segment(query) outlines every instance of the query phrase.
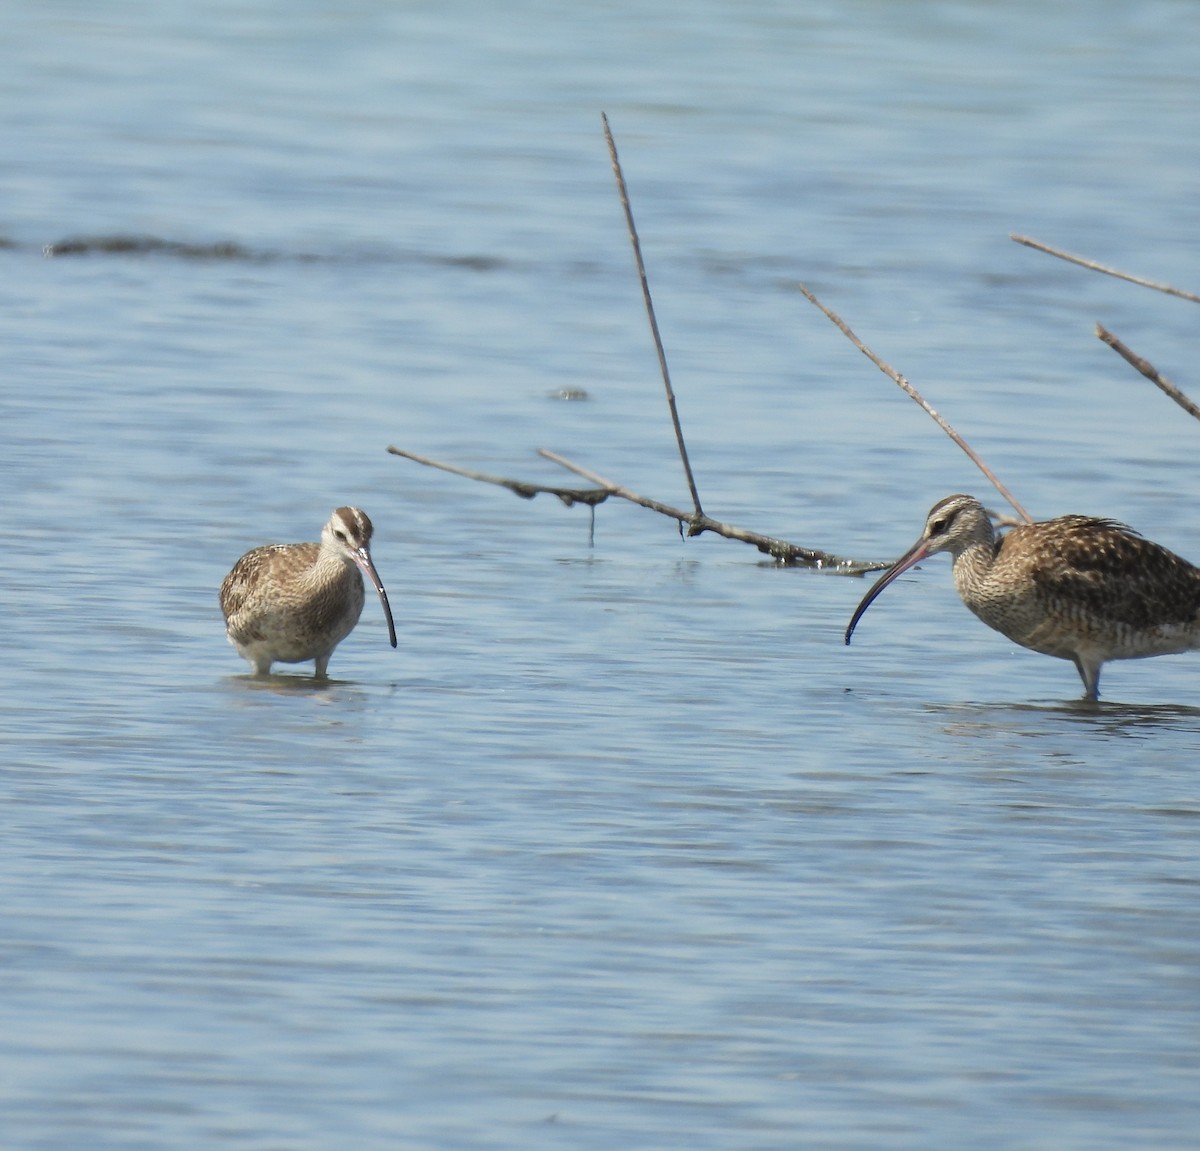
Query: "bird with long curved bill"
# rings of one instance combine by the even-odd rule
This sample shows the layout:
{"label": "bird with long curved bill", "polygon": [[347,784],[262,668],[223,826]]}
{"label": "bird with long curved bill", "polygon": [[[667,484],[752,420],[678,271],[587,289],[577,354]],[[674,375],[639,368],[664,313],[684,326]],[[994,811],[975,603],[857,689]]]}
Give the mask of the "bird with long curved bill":
{"label": "bird with long curved bill", "polygon": [[387,595],[369,551],[374,528],[366,513],[355,507],[340,507],[333,512],[318,543],[276,544],[254,548],[240,558],[221,584],[219,599],[226,622],[228,639],[261,677],[269,674],[272,662],[297,663],[314,660],[315,678],[326,678],[329,659],[337,645],[350,634],[360,618],[365,597],[362,573],[367,575],[379,596],[388,626],[391,647],[398,646],[395,627]]}
{"label": "bird with long curved bill", "polygon": [[989,514],[975,497],[959,494],[941,499],[929,512],[921,537],[869,590],[855,610],[844,636],[847,646],[866,609],[898,576],[932,554],[949,552],[955,586],[964,603],[980,620],[1022,647],[1073,662],[1082,680],[1085,700],[1097,700],[1100,672],[1104,662],[1186,652],[1200,647],[1200,570],[1177,555],[1113,520],[1073,515],[1018,526],[997,537]]}

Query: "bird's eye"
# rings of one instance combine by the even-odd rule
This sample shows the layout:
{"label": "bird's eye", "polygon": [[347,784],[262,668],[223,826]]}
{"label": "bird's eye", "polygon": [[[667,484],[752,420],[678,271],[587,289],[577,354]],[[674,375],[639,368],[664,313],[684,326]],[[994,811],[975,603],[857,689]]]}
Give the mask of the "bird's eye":
{"label": "bird's eye", "polygon": [[344,532],[340,530],[335,529],[334,533],[333,533],[336,539],[343,544],[347,542],[347,538]]}
{"label": "bird's eye", "polygon": [[932,534],[940,534],[948,528],[951,521],[951,517],[945,517],[934,521],[930,526]]}

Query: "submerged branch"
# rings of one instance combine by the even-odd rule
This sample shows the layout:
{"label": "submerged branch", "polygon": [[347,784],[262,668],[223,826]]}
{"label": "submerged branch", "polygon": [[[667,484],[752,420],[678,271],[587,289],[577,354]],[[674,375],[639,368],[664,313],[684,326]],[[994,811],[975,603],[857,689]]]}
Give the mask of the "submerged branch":
{"label": "submerged branch", "polygon": [[[394,455],[471,479],[506,488],[526,500],[544,492],[558,497],[567,507],[580,502],[594,508],[612,495],[677,521],[681,535],[692,537],[707,532],[750,544],[782,565],[800,566],[846,575],[857,575],[889,568],[891,561],[859,561],[808,548],[713,519],[703,511],[684,438],[657,321],[625,181],[606,114],[600,116],[634,254],[644,302],[656,350],[678,448],[693,503],[691,513],[640,494],[545,448],[538,454],[589,481],[594,487],[584,489],[557,487],[497,476],[438,461],[390,445],[387,450]],[[919,401],[914,389],[877,361]],[[827,312],[857,344],[857,339],[832,314]],[[982,466],[960,439],[960,444]],[[816,303],[807,289],[801,289]]]}
{"label": "submerged branch", "polygon": [[600,486],[612,495],[674,519],[679,523],[681,532],[686,525],[688,538],[707,531],[726,538],[748,543],[783,564],[809,567],[851,575],[886,569],[890,564],[886,561],[860,561],[837,556],[815,549],[808,548],[716,520],[704,513],[691,513],[642,495],[548,449],[539,449],[539,455]]}
{"label": "submerged branch", "polygon": [[1132,351],[1120,340],[1101,325],[1096,324],[1096,336],[1120,355],[1132,366],[1144,376],[1150,380],[1189,414],[1195,418],[1200,420],[1200,408],[1178,387],[1159,373],[1153,365]]}
{"label": "submerged branch", "polygon": [[1200,295],[1130,274],[1045,244],[1031,238],[1011,233],[1009,238],[1018,243],[1061,259],[1068,262],[1145,287],[1194,302],[1200,303]]}
{"label": "submerged branch", "polygon": [[1031,517],[988,466],[945,419],[930,405],[913,385],[862,342],[841,318],[817,298],[803,283],[797,285],[802,294],[831,320],[861,353],[867,356],[878,368],[909,395],[967,455],[1004,498],[1028,524],[1033,522]]}
{"label": "submerged branch", "polygon": [[566,488],[529,482],[488,474],[430,458],[390,445],[387,450],[390,454],[473,480],[505,488],[528,500],[541,493],[554,494],[567,506],[583,504],[593,509],[612,495],[676,520],[688,537],[707,532],[751,544],[783,565],[807,567],[844,575],[857,575],[885,569],[891,561],[859,561],[808,548],[715,520],[704,513],[691,513],[645,496],[604,477],[548,449],[540,449],[540,455],[596,485],[587,489]]}
{"label": "submerged branch", "polygon": [[409,459],[420,464],[463,476],[470,479],[506,488],[524,499],[531,499],[540,493],[552,494],[558,498],[569,508],[578,502],[593,507],[605,501],[611,493],[604,489],[575,489],[544,485],[495,476],[432,459],[390,445],[387,450],[390,454]]}

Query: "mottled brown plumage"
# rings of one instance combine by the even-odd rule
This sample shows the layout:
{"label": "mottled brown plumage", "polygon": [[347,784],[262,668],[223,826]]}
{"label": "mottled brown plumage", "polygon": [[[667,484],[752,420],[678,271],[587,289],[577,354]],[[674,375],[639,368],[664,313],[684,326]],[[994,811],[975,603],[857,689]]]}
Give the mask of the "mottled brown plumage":
{"label": "mottled brown plumage", "polygon": [[929,513],[921,539],[868,591],[852,617],[844,639],[848,645],[856,625],[871,603],[898,575],[926,557],[944,550],[952,555],[955,585],[966,606],[982,621],[1017,644],[1047,655],[1074,661],[1089,699],[1098,699],[1099,675],[1104,662],[1188,651],[1200,647],[1200,569],[1116,521],[1074,515],[1018,526],[997,538],[987,512],[973,496],[953,495],[938,502]]}
{"label": "mottled brown plumage", "polygon": [[388,622],[391,647],[398,645],[387,595],[370,556],[369,545],[374,528],[368,516],[358,508],[340,507],[323,529],[321,542],[258,546],[241,557],[222,583],[219,596],[229,640],[260,676],[269,674],[272,662],[296,663],[314,660],[316,678],[325,678],[332,651],[356,626],[365,601],[361,571],[366,573],[378,593]]}

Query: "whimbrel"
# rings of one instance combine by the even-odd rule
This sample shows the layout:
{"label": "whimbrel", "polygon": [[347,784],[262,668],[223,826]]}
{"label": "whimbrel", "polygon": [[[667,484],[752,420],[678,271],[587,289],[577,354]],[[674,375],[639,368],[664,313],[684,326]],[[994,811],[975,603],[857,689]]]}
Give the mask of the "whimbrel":
{"label": "whimbrel", "polygon": [[267,676],[273,662],[296,663],[314,660],[316,678],[324,678],[333,649],[356,627],[364,605],[364,588],[360,569],[367,574],[380,598],[388,624],[391,647],[397,647],[395,627],[385,590],[368,550],[374,527],[365,513],[356,507],[338,507],[323,530],[320,543],[279,544],[256,547],[242,556],[222,582],[219,597],[230,641],[253,667],[255,676]]}
{"label": "whimbrel", "polygon": [[941,499],[929,512],[921,538],[871,587],[854,613],[844,636],[847,645],[862,615],[879,594],[903,572],[930,555],[945,551],[952,555],[955,586],[964,603],[982,621],[1016,643],[1040,653],[1073,661],[1084,684],[1084,699],[1097,700],[1100,671],[1104,662],[1183,652],[1200,647],[1200,569],[1117,521],[1074,515],[1018,526],[997,538],[987,512],[975,497],[958,494]]}

